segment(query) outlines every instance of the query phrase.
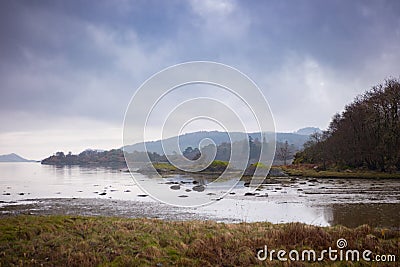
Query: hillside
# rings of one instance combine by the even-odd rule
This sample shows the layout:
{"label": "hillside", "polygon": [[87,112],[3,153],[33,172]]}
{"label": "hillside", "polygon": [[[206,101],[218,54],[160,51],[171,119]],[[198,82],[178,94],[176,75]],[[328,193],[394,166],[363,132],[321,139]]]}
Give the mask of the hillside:
{"label": "hillside", "polygon": [[400,79],[388,79],[382,84],[377,85],[368,90],[363,94],[356,97],[352,103],[346,105],[343,112],[334,115],[327,130],[322,133],[314,135],[305,145],[304,151],[297,153],[295,159],[295,163],[304,163],[319,164],[322,168],[343,169],[356,168],[374,170],[394,173],[400,171]]}
{"label": "hillside", "polygon": [[14,153],[10,153],[12,154],[0,155],[0,162],[36,162],[33,160],[29,160],[22,157]]}
{"label": "hillside", "polygon": [[[205,138],[209,138],[213,140],[217,146],[225,142],[228,143],[230,142],[228,134],[226,132],[212,131],[201,131],[197,132],[189,133],[179,136],[179,145],[184,148],[189,147],[197,147],[201,140]],[[289,144],[293,144],[295,148],[299,150],[303,148],[303,144],[307,141],[309,137],[308,135],[293,133],[276,133],[276,141],[283,143],[287,141]],[[165,154],[162,147],[161,140],[154,141],[146,142],[146,147],[147,151],[151,152],[155,152],[159,154]],[[138,151],[140,152],[145,151],[144,143],[137,143],[132,145],[128,145],[124,147],[125,151],[129,152]],[[177,142],[178,137],[172,137],[164,140],[164,148],[167,153],[171,153],[174,151],[170,151],[169,147],[173,147],[170,145]],[[260,133],[250,133],[249,136],[254,139],[262,140],[262,137]],[[231,133],[231,138],[234,140],[243,135],[243,133],[237,132]]]}

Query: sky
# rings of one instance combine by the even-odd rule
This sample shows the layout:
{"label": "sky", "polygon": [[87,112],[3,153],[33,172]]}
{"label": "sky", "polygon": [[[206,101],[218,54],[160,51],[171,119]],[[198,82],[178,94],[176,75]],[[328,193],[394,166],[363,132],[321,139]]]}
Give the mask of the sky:
{"label": "sky", "polygon": [[58,151],[78,153],[87,148],[108,149],[122,147],[122,126],[125,112],[132,96],[140,85],[152,75],[169,66],[188,61],[214,61],[229,65],[245,73],[259,86],[269,103],[275,119],[276,131],[291,132],[303,127],[313,126],[325,129],[333,115],[340,111],[358,95],[389,78],[400,77],[400,1],[344,1],[260,1],[208,0],[134,1],[122,0],[74,1],[42,0],[16,1],[6,0],[0,2],[0,154],[16,153],[31,159],[42,159]]}

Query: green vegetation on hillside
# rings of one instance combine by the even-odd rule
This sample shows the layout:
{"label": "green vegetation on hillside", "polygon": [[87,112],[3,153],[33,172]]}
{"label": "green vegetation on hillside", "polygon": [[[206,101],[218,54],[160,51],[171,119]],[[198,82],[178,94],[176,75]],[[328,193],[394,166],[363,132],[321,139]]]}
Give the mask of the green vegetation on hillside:
{"label": "green vegetation on hillside", "polygon": [[[313,249],[318,253],[330,247],[337,249],[336,241],[341,238],[347,239],[347,249],[370,250],[375,254],[394,254],[399,261],[399,253],[400,231],[385,229],[375,229],[365,225],[352,229],[339,226],[333,227],[321,227],[295,223],[274,225],[270,223],[252,223],[228,224],[204,221],[171,222],[153,219],[133,219],[105,217],[57,216],[12,216],[0,218],[0,266],[99,266],[261,266],[286,266],[290,263],[296,266],[305,266],[308,262],[278,262],[275,253],[273,261],[259,261],[256,257],[257,251],[267,245],[269,251],[283,249],[287,251],[294,249],[300,250]],[[323,262],[315,262],[313,266],[365,266],[367,262],[332,262],[326,254]],[[399,262],[393,263],[384,266],[395,266]]]}
{"label": "green vegetation on hillside", "polygon": [[[226,169],[228,165],[228,162],[216,160],[212,162],[211,163],[208,167],[198,173],[205,174],[219,174],[223,173]],[[178,172],[178,173],[182,172],[183,173],[185,171],[180,170],[170,163],[166,162],[157,162],[153,163],[153,165],[154,169],[155,168],[158,173],[163,174],[174,173]],[[146,168],[138,171],[140,172],[144,172],[144,173],[150,169]]]}

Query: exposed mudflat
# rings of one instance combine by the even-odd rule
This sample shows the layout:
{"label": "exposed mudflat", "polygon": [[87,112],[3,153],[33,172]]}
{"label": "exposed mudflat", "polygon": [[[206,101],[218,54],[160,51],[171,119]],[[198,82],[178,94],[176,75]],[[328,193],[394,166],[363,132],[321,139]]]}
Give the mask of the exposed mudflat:
{"label": "exposed mudflat", "polygon": [[[116,200],[93,198],[50,198],[46,199],[30,199],[13,203],[8,203],[0,208],[0,217],[20,214],[37,215],[73,215],[96,216],[110,216],[136,218],[158,218],[168,220],[209,220],[211,218],[205,214],[200,214],[194,209],[179,208],[156,202],[151,202]],[[220,217],[216,216],[213,220],[229,222],[235,222],[230,218]]]}

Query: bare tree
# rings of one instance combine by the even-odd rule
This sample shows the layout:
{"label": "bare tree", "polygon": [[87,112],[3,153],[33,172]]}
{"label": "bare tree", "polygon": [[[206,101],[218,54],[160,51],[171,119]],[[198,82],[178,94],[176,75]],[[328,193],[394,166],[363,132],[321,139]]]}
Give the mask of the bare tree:
{"label": "bare tree", "polygon": [[293,146],[289,145],[287,140],[286,142],[280,145],[279,146],[277,150],[277,157],[278,159],[283,161],[284,165],[287,165],[287,161],[293,157],[294,151]]}

